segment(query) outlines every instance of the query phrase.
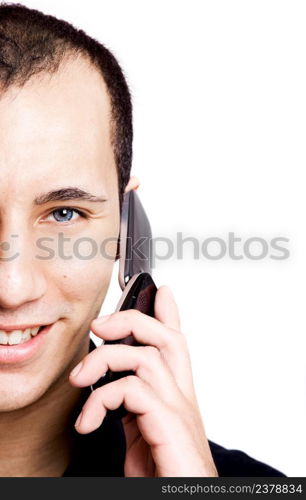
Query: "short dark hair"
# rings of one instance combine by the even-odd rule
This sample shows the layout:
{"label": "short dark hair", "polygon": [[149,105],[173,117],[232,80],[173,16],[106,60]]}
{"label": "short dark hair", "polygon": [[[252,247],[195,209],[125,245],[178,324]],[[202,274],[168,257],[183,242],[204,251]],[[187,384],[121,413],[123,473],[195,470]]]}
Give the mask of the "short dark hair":
{"label": "short dark hair", "polygon": [[0,3],[0,89],[5,90],[12,85],[22,86],[26,82],[34,75],[43,72],[54,73],[67,55],[84,56],[90,60],[101,73],[107,88],[111,105],[111,138],[117,170],[120,207],[121,207],[124,190],[129,179],[132,159],[132,144],[133,136],[131,95],[122,69],[113,54],[102,44],[65,21],[19,4]]}

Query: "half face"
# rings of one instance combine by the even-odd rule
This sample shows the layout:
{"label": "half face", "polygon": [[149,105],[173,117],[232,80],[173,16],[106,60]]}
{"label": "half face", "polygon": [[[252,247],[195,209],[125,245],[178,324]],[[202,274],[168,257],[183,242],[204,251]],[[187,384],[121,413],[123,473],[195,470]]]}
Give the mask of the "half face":
{"label": "half face", "polygon": [[[0,96],[0,243],[0,397],[0,411],[8,411],[27,406],[41,396],[85,355],[88,349],[90,322],[97,316],[109,285],[116,252],[116,242],[119,232],[119,213],[118,182],[110,135],[110,104],[105,85],[97,70],[81,59],[67,61],[56,74],[35,76],[22,88],[13,87]],[[42,325],[52,325],[37,331]]]}

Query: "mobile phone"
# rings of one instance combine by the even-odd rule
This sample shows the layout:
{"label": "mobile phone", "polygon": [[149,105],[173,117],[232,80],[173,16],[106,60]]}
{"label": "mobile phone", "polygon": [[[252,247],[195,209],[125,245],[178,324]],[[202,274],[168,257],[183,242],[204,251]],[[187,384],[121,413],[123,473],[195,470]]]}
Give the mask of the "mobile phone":
{"label": "mobile phone", "polygon": [[[124,195],[122,207],[120,227],[119,246],[119,284],[123,292],[116,308],[116,312],[129,309],[135,309],[154,318],[154,305],[157,288],[151,275],[152,261],[152,235],[150,223],[138,196],[135,190],[131,190]],[[114,372],[109,369],[96,383],[91,386],[91,390],[134,373],[133,371]],[[137,346],[141,345],[134,338],[132,334],[125,338],[113,341],[105,341],[104,344],[114,344],[121,343],[129,345]],[[127,412],[122,404],[117,410],[108,410],[107,415],[108,418],[122,418]]]}

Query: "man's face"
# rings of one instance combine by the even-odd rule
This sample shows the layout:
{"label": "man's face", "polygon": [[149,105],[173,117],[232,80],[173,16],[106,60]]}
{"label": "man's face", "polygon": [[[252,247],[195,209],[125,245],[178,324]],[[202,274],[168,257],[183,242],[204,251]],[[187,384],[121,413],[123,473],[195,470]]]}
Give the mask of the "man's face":
{"label": "man's face", "polygon": [[[117,175],[110,137],[110,104],[105,85],[97,70],[90,68],[85,60],[70,61],[57,74],[36,76],[22,88],[11,87],[5,94],[0,94],[0,242],[9,242],[9,250],[2,244],[0,248],[0,329],[13,325],[40,325],[53,324],[47,333],[41,333],[18,347],[0,346],[0,412],[25,407],[39,398],[86,353],[88,346],[88,333],[92,319],[96,316],[107,292],[116,251],[116,241],[119,231],[119,208]],[[83,199],[43,200],[42,194],[68,188],[78,188],[106,200],[95,202]],[[110,237],[111,241],[101,252],[101,242]],[[87,216],[82,217],[76,210]]]}

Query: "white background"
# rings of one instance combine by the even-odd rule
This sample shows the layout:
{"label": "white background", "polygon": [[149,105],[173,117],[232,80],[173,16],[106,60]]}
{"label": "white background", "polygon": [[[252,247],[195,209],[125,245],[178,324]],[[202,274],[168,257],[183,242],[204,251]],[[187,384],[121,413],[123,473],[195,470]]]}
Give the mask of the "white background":
{"label": "white background", "polygon": [[[305,328],[305,248],[305,132],[306,124],[305,91],[306,6],[304,1],[260,0],[191,1],[91,0],[84,1],[42,0],[25,0],[24,4],[66,19],[106,44],[114,53],[122,64],[133,94],[135,135],[133,173],[141,179],[142,187],[138,190],[150,218],[154,235],[174,238],[176,230],[203,240],[213,236],[225,238],[231,230],[244,242],[247,238],[257,236],[270,240],[277,236],[289,237],[290,258],[274,262],[268,257],[262,260],[193,259],[187,244],[185,259],[160,261],[153,271],[157,285],[168,284],[173,290],[179,306],[184,332],[188,337],[197,391],[208,436],[221,445],[240,449],[292,476],[306,476],[305,438],[306,396]],[[116,272],[102,311],[106,313],[115,309],[120,293]]]}

